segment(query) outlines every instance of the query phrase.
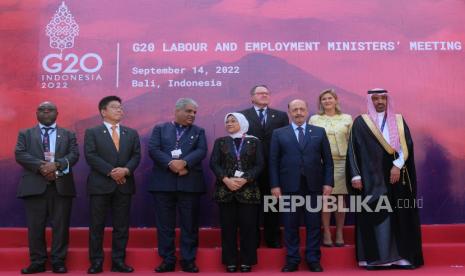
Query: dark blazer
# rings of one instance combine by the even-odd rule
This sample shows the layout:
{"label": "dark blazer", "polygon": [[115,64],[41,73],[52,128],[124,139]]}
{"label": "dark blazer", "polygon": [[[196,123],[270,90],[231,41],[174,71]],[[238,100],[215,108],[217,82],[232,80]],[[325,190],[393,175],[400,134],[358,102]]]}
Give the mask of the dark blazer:
{"label": "dark blazer", "polygon": [[262,143],[263,148],[264,152],[264,157],[266,161],[269,156],[270,146],[272,134],[274,129],[280,128],[288,125],[289,121],[287,113],[282,111],[277,110],[270,108],[267,109],[267,118],[264,129],[261,125],[257,114],[254,107],[240,111],[246,118],[249,123],[249,130],[247,134],[257,137]]}
{"label": "dark blazer", "polygon": [[256,181],[264,166],[264,162],[261,142],[255,138],[245,138],[243,146],[240,153],[241,165],[244,173],[243,178],[247,179],[247,183],[238,190],[232,191],[226,186],[222,180],[225,177],[233,177],[237,166],[236,157],[234,147],[234,139],[229,136],[218,138],[215,142],[210,161],[210,166],[217,178],[216,183],[216,189],[214,195],[214,199],[219,202],[231,202],[235,197],[238,202],[260,204],[260,191]]}
{"label": "dark blazer", "polygon": [[305,140],[303,148],[299,145],[292,125],[287,126],[276,130],[273,133],[271,144],[269,165],[270,177],[270,188],[281,187],[283,193],[293,193],[299,191],[301,180],[301,176],[305,176],[308,190],[312,192],[322,192],[322,185],[334,186],[333,168],[333,164],[329,141],[324,128],[306,124]]}
{"label": "dark blazer", "polygon": [[[131,194],[135,193],[135,185],[134,172],[140,162],[141,157],[139,136],[136,130],[120,125],[120,148],[118,152],[112,140],[111,134],[104,124],[86,130],[84,140],[84,147],[85,157],[91,170],[87,179],[87,190],[88,194],[93,195],[109,194],[113,192],[117,189],[124,194]],[[112,169],[117,167],[125,167],[129,169],[130,175],[126,177],[126,184],[118,185],[109,175]]]}
{"label": "dark blazer", "polygon": [[[15,150],[15,156],[16,160],[23,168],[22,174],[17,193],[17,196],[21,198],[24,197],[43,194],[46,190],[49,181],[40,174],[39,169],[41,162],[45,160],[40,128],[38,125],[35,127],[19,131],[18,139]],[[62,195],[69,196],[75,196],[76,192],[71,167],[75,165],[79,158],[79,152],[75,134],[68,130],[57,126],[56,131],[55,161],[60,163],[61,168],[66,168],[69,161],[69,173],[62,176],[56,179],[57,192]]]}
{"label": "dark blazer", "polygon": [[169,169],[168,164],[172,159],[171,151],[175,149],[176,141],[176,126],[171,122],[167,122],[155,126],[149,141],[149,154],[154,163],[152,171],[153,175],[149,185],[148,190],[153,192],[160,191],[206,192],[206,189],[201,161],[204,159],[207,153],[207,144],[204,129],[194,125],[190,126],[180,138],[179,147],[182,152],[181,159],[187,162],[187,166],[188,174],[183,176],[174,173]]}

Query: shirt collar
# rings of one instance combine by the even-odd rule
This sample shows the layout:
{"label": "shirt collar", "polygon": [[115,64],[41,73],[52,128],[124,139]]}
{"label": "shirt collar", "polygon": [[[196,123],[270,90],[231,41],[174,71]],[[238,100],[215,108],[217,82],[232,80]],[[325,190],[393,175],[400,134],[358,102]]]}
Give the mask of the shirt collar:
{"label": "shirt collar", "polygon": [[377,116],[380,118],[383,118],[385,115],[385,111],[381,112],[377,112]]}
{"label": "shirt collar", "polygon": [[[105,126],[109,129],[111,129],[111,128],[113,125],[105,121],[103,122]],[[116,129],[119,129],[120,125],[118,122],[116,125]]]}
{"label": "shirt collar", "polygon": [[57,124],[55,123],[57,122],[53,123],[52,125],[48,126],[46,126],[40,123],[39,124],[40,129],[43,130],[43,128],[48,128],[55,129]]}
{"label": "shirt collar", "polygon": [[[254,108],[256,112],[260,112],[259,111],[261,108],[254,105]],[[268,108],[267,106],[263,108],[264,112],[266,113],[266,112]]]}
{"label": "shirt collar", "polygon": [[[294,131],[297,131],[297,129],[299,126],[293,122],[291,124],[292,126]],[[301,127],[302,127],[304,132],[305,132],[306,128],[306,123],[302,124]]]}

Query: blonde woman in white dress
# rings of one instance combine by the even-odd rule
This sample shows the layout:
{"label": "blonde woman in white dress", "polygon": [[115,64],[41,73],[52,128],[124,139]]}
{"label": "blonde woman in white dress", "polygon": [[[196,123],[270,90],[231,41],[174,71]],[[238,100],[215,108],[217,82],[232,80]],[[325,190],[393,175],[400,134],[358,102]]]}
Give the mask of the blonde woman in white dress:
{"label": "blonde woman in white dress", "polygon": [[[333,89],[329,89],[323,91],[319,96],[318,103],[319,113],[310,117],[309,124],[324,127],[330,144],[334,165],[334,181],[335,185],[331,194],[337,198],[337,206],[345,206],[345,196],[348,192],[346,187],[345,166],[346,155],[349,135],[352,124],[352,119],[351,115],[342,113],[339,106],[338,97]],[[336,226],[336,234],[334,244],[331,236],[330,227],[331,212],[325,212],[324,209],[322,213],[323,237],[323,246],[330,247],[340,247],[344,246],[343,228],[345,219],[345,212],[334,211]]]}

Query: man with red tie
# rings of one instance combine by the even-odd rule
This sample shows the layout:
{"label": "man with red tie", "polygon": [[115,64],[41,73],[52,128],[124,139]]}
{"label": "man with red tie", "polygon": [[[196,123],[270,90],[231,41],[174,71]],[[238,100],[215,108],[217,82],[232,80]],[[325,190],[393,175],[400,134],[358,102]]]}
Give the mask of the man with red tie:
{"label": "man with red tie", "polygon": [[69,130],[57,126],[56,121],[58,114],[56,105],[51,102],[43,102],[38,106],[36,114],[39,125],[20,131],[15,150],[16,161],[22,166],[23,170],[18,189],[17,196],[23,200],[25,204],[28,230],[28,236],[30,263],[28,267],[21,270],[21,274],[30,274],[44,272],[47,259],[47,252],[45,236],[45,230],[47,219],[52,219],[52,241],[51,256],[52,272],[57,273],[66,273],[67,269],[65,263],[68,247],[70,217],[72,204],[72,200],[76,193],[71,167],[77,163],[79,155],[75,134]]}

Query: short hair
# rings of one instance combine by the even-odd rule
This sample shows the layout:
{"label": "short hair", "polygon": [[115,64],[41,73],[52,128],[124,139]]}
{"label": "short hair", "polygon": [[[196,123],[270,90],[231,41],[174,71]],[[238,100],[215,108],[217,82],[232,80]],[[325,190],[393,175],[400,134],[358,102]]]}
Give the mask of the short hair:
{"label": "short hair", "polygon": [[107,96],[101,99],[98,106],[99,110],[100,111],[106,108],[110,102],[114,101],[118,101],[121,104],[122,101],[120,97],[113,95],[109,96]]}
{"label": "short hair", "polygon": [[198,106],[197,102],[190,98],[179,98],[176,102],[175,106],[176,110],[184,109],[186,105],[192,105],[196,108],[198,108]]}
{"label": "short hair", "polygon": [[338,97],[334,89],[324,89],[320,94],[318,98],[317,106],[319,115],[324,115],[324,109],[321,103],[321,101],[322,97],[326,94],[329,94],[333,96],[337,102],[335,108],[336,115],[337,114],[342,114],[338,101]]}
{"label": "short hair", "polygon": [[250,91],[250,95],[253,96],[255,94],[255,90],[259,87],[263,87],[267,89],[269,92],[269,89],[266,85],[262,84],[258,84],[260,85],[256,85],[252,87]]}
{"label": "short hair", "polygon": [[300,99],[294,99],[288,102],[288,111],[290,108],[290,103],[292,103],[294,101],[299,100],[305,103],[305,104],[308,110],[308,105],[307,101]]}

